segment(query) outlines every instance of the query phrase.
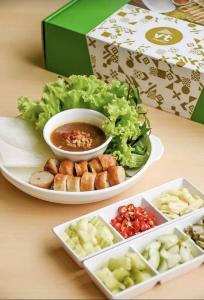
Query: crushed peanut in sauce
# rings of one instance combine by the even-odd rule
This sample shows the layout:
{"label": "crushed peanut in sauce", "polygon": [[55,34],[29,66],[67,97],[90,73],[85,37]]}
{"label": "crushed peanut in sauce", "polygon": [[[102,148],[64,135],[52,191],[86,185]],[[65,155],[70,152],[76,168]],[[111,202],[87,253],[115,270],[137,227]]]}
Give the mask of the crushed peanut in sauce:
{"label": "crushed peanut in sauce", "polygon": [[63,134],[66,140],[66,143],[68,146],[76,148],[76,147],[80,147],[86,150],[91,148],[93,141],[93,137],[92,139],[90,133],[88,133],[84,131],[77,130],[73,130]]}
{"label": "crushed peanut in sauce", "polygon": [[102,129],[94,125],[86,123],[82,123],[76,122],[78,123],[68,123],[61,126],[57,128],[52,132],[51,136],[51,140],[55,146],[61,149],[68,151],[85,151],[93,149],[99,146],[105,142],[106,138],[105,134]]}

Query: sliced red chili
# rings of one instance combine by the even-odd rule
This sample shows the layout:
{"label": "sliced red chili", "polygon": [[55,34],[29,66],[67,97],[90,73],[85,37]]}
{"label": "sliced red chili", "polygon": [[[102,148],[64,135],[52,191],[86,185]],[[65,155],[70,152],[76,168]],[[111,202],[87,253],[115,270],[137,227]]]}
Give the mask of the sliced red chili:
{"label": "sliced red chili", "polygon": [[142,227],[140,227],[142,232],[147,230],[151,227],[146,223],[143,223],[142,221],[141,226]]}
{"label": "sliced red chili", "polygon": [[118,212],[120,215],[125,213],[127,211],[127,207],[125,206],[121,206],[118,208]]}
{"label": "sliced red chili", "polygon": [[156,224],[156,219],[154,215],[153,216],[151,212],[149,213],[145,208],[139,207],[135,207],[133,203],[128,205],[119,207],[117,216],[113,219],[111,221],[112,226],[125,238],[127,238],[139,233],[147,230],[155,226]]}
{"label": "sliced red chili", "polygon": [[135,206],[133,204],[129,204],[128,206],[127,204],[127,210],[130,212],[134,212],[135,210]]}

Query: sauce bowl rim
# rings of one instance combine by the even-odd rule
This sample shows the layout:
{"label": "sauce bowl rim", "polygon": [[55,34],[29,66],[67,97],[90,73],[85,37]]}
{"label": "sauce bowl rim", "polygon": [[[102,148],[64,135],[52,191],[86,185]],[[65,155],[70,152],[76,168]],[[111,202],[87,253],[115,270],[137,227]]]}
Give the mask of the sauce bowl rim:
{"label": "sauce bowl rim", "polygon": [[[103,143],[99,146],[89,150],[83,151],[70,151],[61,149],[54,145],[54,144],[51,140],[50,135],[51,137],[51,132],[47,132],[48,130],[47,128],[50,123],[56,118],[60,115],[66,115],[69,111],[69,114],[79,111],[82,112],[83,110],[86,115],[85,119],[87,118],[88,120],[88,113],[94,115],[104,119],[104,122],[107,118],[105,115],[97,111],[89,109],[83,108],[74,108],[72,109],[65,110],[56,114],[47,121],[44,127],[43,132],[43,136],[45,141],[52,150],[52,147],[56,151],[64,155],[68,154],[69,155],[80,156],[88,154],[91,154],[100,150],[108,145],[112,139],[112,137],[106,137],[106,139],[104,143]],[[63,122],[56,125],[55,129],[52,129],[52,133],[57,127],[67,124]],[[77,118],[76,117],[76,121],[81,122],[87,122],[85,121],[77,120]],[[90,122],[89,124],[93,125],[95,125]],[[73,119],[71,122],[74,123]],[[68,124],[69,120],[67,120]]]}

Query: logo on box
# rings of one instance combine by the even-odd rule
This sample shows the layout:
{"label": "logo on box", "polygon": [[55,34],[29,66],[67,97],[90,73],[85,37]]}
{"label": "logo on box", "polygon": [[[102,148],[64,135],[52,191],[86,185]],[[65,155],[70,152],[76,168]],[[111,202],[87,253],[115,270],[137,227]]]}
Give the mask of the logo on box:
{"label": "logo on box", "polygon": [[146,35],[146,39],[150,42],[159,45],[172,45],[177,43],[181,41],[183,37],[183,35],[179,30],[169,27],[157,27],[147,31]]}

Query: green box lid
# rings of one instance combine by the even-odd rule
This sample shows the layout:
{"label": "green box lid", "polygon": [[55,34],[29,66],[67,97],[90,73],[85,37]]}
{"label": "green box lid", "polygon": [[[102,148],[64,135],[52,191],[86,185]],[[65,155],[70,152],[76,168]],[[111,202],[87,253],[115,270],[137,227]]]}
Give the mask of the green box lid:
{"label": "green box lid", "polygon": [[44,20],[44,22],[48,22],[54,25],[83,34],[87,33],[101,23],[118,9],[129,2],[129,0],[72,0],[67,4],[63,7],[55,12]]}

